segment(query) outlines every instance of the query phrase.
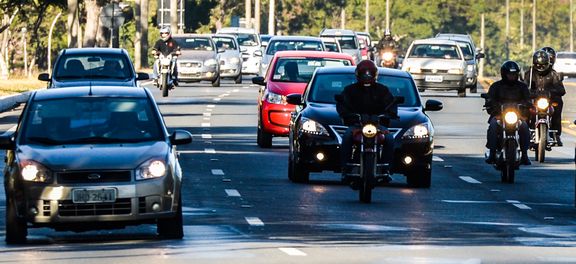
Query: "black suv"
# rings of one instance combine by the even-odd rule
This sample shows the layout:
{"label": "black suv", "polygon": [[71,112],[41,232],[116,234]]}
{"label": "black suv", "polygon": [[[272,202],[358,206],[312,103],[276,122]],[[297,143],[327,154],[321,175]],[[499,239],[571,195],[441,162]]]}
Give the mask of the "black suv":
{"label": "black suv", "polygon": [[[343,135],[347,129],[343,124],[336,110],[336,102],[334,96],[341,93],[344,87],[356,81],[355,72],[355,66],[335,67],[318,68],[308,85],[303,96],[299,94],[288,95],[287,103],[299,105],[292,115],[289,138],[289,180],[296,182],[308,182],[310,172],[333,171],[340,172],[340,148]],[[398,106],[399,119],[390,121],[389,131],[394,134],[394,159],[391,172],[405,174],[408,184],[413,187],[429,187],[431,183],[431,168],[434,131],[432,123],[424,111],[437,111],[442,109],[442,103],[435,100],[429,100],[423,105],[414,81],[408,72],[398,70],[379,68],[378,82],[385,84],[395,96],[403,96],[404,102]]]}
{"label": "black suv", "polygon": [[89,85],[100,86],[129,86],[133,87],[138,86],[137,81],[150,79],[148,73],[136,73],[134,67],[126,50],[115,48],[71,48],[62,50],[55,62],[53,74],[43,73],[38,76],[39,80],[48,81],[48,88],[72,87]]}

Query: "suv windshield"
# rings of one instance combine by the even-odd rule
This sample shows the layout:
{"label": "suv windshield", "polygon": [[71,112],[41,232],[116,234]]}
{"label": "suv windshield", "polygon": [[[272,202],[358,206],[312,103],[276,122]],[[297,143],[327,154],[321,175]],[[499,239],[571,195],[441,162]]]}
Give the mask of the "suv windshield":
{"label": "suv windshield", "polygon": [[409,57],[420,58],[428,58],[451,59],[455,59],[459,60],[462,58],[458,52],[458,47],[454,45],[429,44],[415,44],[412,48]]}
{"label": "suv windshield", "polygon": [[20,144],[41,144],[48,145],[71,144],[100,143],[125,143],[162,140],[162,132],[159,120],[149,100],[145,98],[118,98],[96,97],[84,97],[80,98],[72,98],[35,101],[30,105],[26,117],[23,121],[23,131]]}
{"label": "suv windshield", "polygon": [[55,68],[54,78],[59,80],[72,79],[85,79],[89,78],[94,79],[129,79],[134,77],[130,63],[125,56],[118,54],[77,54],[73,55],[62,55],[58,61],[58,63]]}
{"label": "suv windshield", "polygon": [[214,42],[215,40],[216,48],[218,49],[223,48],[221,49],[228,50],[237,50],[237,47],[233,39],[232,38],[222,37],[213,37]]}
{"label": "suv windshield", "polygon": [[306,83],[310,80],[315,69],[319,67],[340,66],[347,66],[351,65],[351,61],[340,59],[314,58],[281,58],[276,62],[273,74],[273,81]]}
{"label": "suv windshield", "polygon": [[[308,101],[312,102],[332,104],[336,104],[334,95],[341,93],[345,87],[357,81],[354,74],[332,73],[328,74],[316,74],[312,84],[309,89],[308,96]],[[411,107],[415,107],[419,106],[417,98],[418,98],[415,87],[411,79],[402,77],[379,75],[378,78],[378,82],[383,84],[388,87],[391,92],[394,96],[403,96],[405,101],[399,106]]]}
{"label": "suv windshield", "polygon": [[277,51],[292,50],[304,50],[319,51],[323,51],[324,49],[322,42],[318,41],[302,41],[280,40],[276,40],[269,43],[266,52],[267,55],[274,55]]}
{"label": "suv windshield", "polygon": [[342,49],[358,49],[356,38],[355,36],[334,36],[334,37],[339,43]]}
{"label": "suv windshield", "polygon": [[210,39],[206,38],[175,38],[175,39],[180,46],[182,50],[190,50],[209,51],[214,51],[213,47],[212,42]]}

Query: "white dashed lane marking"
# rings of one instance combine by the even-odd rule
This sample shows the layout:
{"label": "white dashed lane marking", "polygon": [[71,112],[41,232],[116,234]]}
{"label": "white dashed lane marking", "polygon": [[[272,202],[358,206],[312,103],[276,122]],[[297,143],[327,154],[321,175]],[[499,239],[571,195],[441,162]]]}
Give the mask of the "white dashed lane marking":
{"label": "white dashed lane marking", "polygon": [[201,127],[209,127],[212,125],[209,123],[201,123]]}
{"label": "white dashed lane marking", "polygon": [[234,189],[226,189],[225,191],[228,196],[231,197],[241,197],[240,193],[236,190]]}
{"label": "white dashed lane marking", "polygon": [[218,169],[212,169],[211,172],[213,175],[224,175],[226,174],[222,171],[224,170]]}
{"label": "white dashed lane marking", "polygon": [[202,139],[212,139],[212,135],[210,134],[203,134],[201,135]]}
{"label": "white dashed lane marking", "polygon": [[445,161],[443,159],[437,156],[433,156],[432,159],[434,161],[441,162]]}
{"label": "white dashed lane marking", "polygon": [[290,256],[307,256],[307,254],[302,251],[295,248],[279,248],[279,250]]}
{"label": "white dashed lane marking", "polygon": [[257,217],[245,217],[245,219],[248,223],[249,225],[254,226],[264,226],[265,224]]}
{"label": "white dashed lane marking", "polygon": [[505,201],[511,204],[520,209],[525,210],[530,210],[532,209],[528,206],[516,200],[507,200]]}
{"label": "white dashed lane marking", "polygon": [[469,176],[459,176],[459,178],[469,183],[476,184],[481,184],[481,182]]}
{"label": "white dashed lane marking", "polygon": [[208,108],[213,108],[216,106],[212,104],[205,106]]}
{"label": "white dashed lane marking", "polygon": [[219,101],[223,98],[213,98],[214,101]]}
{"label": "white dashed lane marking", "polygon": [[202,116],[209,117],[213,114],[211,113],[206,113],[208,112],[202,114],[204,115]]}
{"label": "white dashed lane marking", "polygon": [[216,153],[215,149],[206,148],[204,151],[206,154],[214,154]]}

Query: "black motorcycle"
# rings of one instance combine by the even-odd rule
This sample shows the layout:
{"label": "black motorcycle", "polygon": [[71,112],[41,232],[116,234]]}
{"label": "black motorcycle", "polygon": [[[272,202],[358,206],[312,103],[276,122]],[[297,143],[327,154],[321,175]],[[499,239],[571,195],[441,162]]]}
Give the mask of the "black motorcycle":
{"label": "black motorcycle", "polygon": [[392,50],[386,50],[382,49],[378,51],[378,53],[377,66],[381,67],[390,68],[398,68],[398,64],[397,53]]}
{"label": "black motorcycle", "polygon": [[173,74],[175,66],[175,60],[177,56],[176,54],[170,54],[166,56],[161,54],[154,56],[158,61],[158,70],[159,74],[158,83],[155,85],[160,88],[163,97],[167,97],[169,93],[169,90],[173,89],[174,85]]}
{"label": "black motorcycle", "polygon": [[551,105],[549,92],[545,91],[538,91],[533,95],[534,101],[534,107],[535,111],[532,119],[533,124],[530,129],[531,135],[531,147],[535,152],[535,157],[537,161],[541,163],[545,161],[545,155],[546,151],[551,151],[552,146],[556,145],[556,136],[557,130],[550,130],[551,117],[554,111],[554,107]]}

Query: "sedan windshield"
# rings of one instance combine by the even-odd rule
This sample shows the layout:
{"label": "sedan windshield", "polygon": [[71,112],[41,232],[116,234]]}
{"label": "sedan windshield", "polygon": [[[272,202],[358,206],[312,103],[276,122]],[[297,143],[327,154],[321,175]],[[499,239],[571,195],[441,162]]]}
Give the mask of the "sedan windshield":
{"label": "sedan windshield", "polygon": [[119,54],[79,54],[77,55],[62,55],[58,61],[54,75],[54,78],[59,80],[76,79],[129,79],[134,77],[132,70],[131,64],[126,57]]}
{"label": "sedan windshield", "polygon": [[452,45],[425,44],[418,44],[413,46],[409,55],[409,57],[420,58],[428,58],[451,59],[456,59],[460,60],[461,59],[460,55],[458,51],[458,46]]}
{"label": "sedan windshield", "polygon": [[190,37],[192,38],[175,38],[182,50],[190,50],[209,51],[214,51],[213,47],[212,42],[209,38],[194,38]]}
{"label": "sedan windshield", "polygon": [[351,65],[351,62],[347,60],[341,59],[313,58],[279,58],[276,63],[273,74],[273,81],[290,82],[306,83],[310,80],[315,69],[319,67],[340,66],[347,66]]}
{"label": "sedan windshield", "polygon": [[[308,101],[312,102],[332,104],[336,104],[334,96],[341,93],[346,86],[356,82],[356,78],[354,74],[348,74],[336,73],[334,74],[317,74],[310,88],[308,95]],[[410,78],[391,76],[379,75],[378,82],[388,87],[391,92],[394,96],[404,96],[404,103],[399,106],[409,107],[418,106],[418,98],[414,84]]]}
{"label": "sedan windshield", "polygon": [[238,49],[234,41],[234,39],[225,37],[213,37],[214,42],[215,40],[216,48],[218,49],[223,48],[221,49],[228,50],[236,50]]}
{"label": "sedan windshield", "polygon": [[292,50],[303,50],[320,51],[324,51],[324,47],[320,41],[302,41],[280,40],[276,40],[269,43],[266,52],[267,55],[274,55],[277,51]]}
{"label": "sedan windshield", "polygon": [[94,97],[83,97],[81,98],[72,98],[36,101],[29,106],[29,110],[22,124],[21,144],[37,144],[48,145],[71,144],[116,143],[127,143],[162,140],[161,122],[147,98],[116,98]]}

